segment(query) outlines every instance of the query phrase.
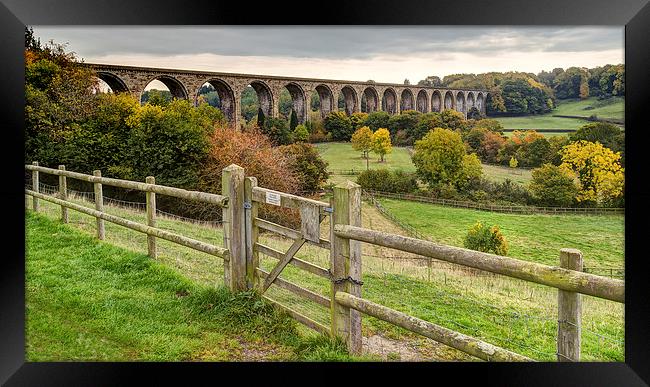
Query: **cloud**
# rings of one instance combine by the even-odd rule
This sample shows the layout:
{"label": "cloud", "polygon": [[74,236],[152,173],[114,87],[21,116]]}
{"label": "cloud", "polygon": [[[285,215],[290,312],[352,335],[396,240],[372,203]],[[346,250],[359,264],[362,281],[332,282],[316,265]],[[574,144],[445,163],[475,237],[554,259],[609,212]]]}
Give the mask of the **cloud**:
{"label": "cloud", "polygon": [[406,77],[413,83],[430,75],[444,76],[455,73],[479,73],[493,71],[523,71],[536,73],[558,67],[592,67],[623,62],[623,27],[441,27],[190,27],[34,27],[34,32],[43,41],[69,42],[69,48],[88,62],[212,71],[322,78],[401,83]]}
{"label": "cloud", "polygon": [[262,27],[68,27],[36,27],[34,32],[45,40],[54,39],[60,42],[69,42],[72,48],[82,55],[94,56],[98,55],[136,53],[158,55],[209,54],[244,56],[272,56],[342,58],[362,59],[384,54],[415,54],[435,51],[454,52],[491,52],[497,50],[528,51],[583,51],[604,50],[621,47],[623,40],[623,27],[531,27],[515,28],[493,27],[281,27],[274,26]]}

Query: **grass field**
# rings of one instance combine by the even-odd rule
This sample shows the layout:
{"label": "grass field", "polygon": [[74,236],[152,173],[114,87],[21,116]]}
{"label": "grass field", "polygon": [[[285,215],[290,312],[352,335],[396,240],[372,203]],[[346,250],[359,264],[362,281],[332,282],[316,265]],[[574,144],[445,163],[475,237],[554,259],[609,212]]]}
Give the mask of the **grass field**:
{"label": "grass field", "polygon": [[[588,117],[595,114],[600,118],[619,119],[624,119],[624,98],[616,97],[601,101],[594,97],[583,100],[573,100],[559,103],[558,105],[551,113],[540,115],[517,117],[501,117],[495,118],[507,129],[567,129],[576,130],[589,122],[585,120],[579,119],[559,117],[553,117],[553,115],[562,115],[583,116]],[[545,135],[553,135],[553,133],[545,133]]]}
{"label": "grass field", "polygon": [[313,336],[300,337],[294,320],[262,301],[253,293],[233,295],[224,288],[205,286],[190,280],[160,263],[152,261],[145,255],[101,242],[78,230],[42,215],[26,214],[27,247],[26,266],[26,357],[28,361],[249,361],[272,360],[351,360],[341,344]]}
{"label": "grass field", "polygon": [[[352,175],[340,175],[338,171],[352,169],[362,171],[366,169],[365,159],[362,158],[360,152],[353,150],[351,143],[346,143],[335,142],[331,143],[323,143],[315,144],[323,159],[329,163],[328,171],[335,171],[330,178],[329,182],[337,184],[346,180],[356,181],[356,176]],[[376,155],[372,154],[369,164],[369,168],[373,169],[384,168],[395,170],[400,169],[406,171],[415,172],[415,167],[411,160],[410,154],[408,148],[404,147],[393,147],[393,153],[387,155],[384,163],[378,162]],[[522,169],[518,168],[514,170],[510,168],[501,166],[483,164],[483,172],[486,178],[494,181],[501,182],[507,178],[513,181],[521,184],[525,184],[531,180],[531,174],[530,170]]]}
{"label": "grass field", "polygon": [[[557,326],[557,290],[501,276],[486,274],[438,261],[427,262],[414,255],[363,244],[363,297],[373,301],[484,340],[538,360],[555,361],[555,346]],[[369,317],[363,317],[364,350],[385,359],[420,360],[473,360],[468,355]],[[583,360],[624,361],[624,346],[623,305],[584,296],[583,307]],[[180,247],[174,247],[159,241],[160,251],[159,263],[197,284],[212,287],[222,282],[223,273],[220,259]],[[621,262],[622,258],[617,256],[616,248],[600,240],[615,238],[586,235],[592,230],[579,230],[587,221],[564,224],[532,220],[524,224],[530,239],[512,239],[508,228],[505,232],[511,244],[530,243],[537,235],[543,238],[546,233],[565,233],[563,246],[572,246],[584,249],[587,265],[593,261],[592,252],[573,241],[592,241],[595,250],[600,242],[611,256],[605,261]],[[266,295],[324,324],[329,324],[329,310],[316,304],[307,302],[273,285]],[[465,228],[455,208],[447,215],[432,212],[427,208],[415,208],[405,213],[408,220],[442,218],[438,224],[451,240],[465,234]],[[124,246],[140,254],[146,253],[146,236],[106,222],[108,243]],[[202,240],[211,241],[222,240],[221,229],[203,227],[184,222],[160,219],[159,226]],[[280,277],[329,297],[330,282],[289,265]],[[405,231],[386,219],[372,206],[364,204],[362,208],[363,227],[405,235]],[[296,257],[329,268],[329,251],[313,246],[304,246]],[[94,219],[70,210],[71,225],[90,234],[94,233]],[[260,242],[284,251],[292,241],[276,235],[262,233]],[[108,212],[142,222],[146,219],[144,214],[118,208],[107,207]],[[42,212],[52,220],[61,213],[58,206],[41,201]],[[305,352],[318,358],[342,356],[334,350],[325,350],[326,356],[317,349]],[[278,261],[262,255],[261,266],[268,271]],[[546,253],[545,247],[537,243],[528,259],[536,259],[537,254]],[[558,253],[553,246],[549,261],[555,265]],[[328,219],[321,227],[323,237],[328,238]],[[604,218],[595,216],[591,221],[597,224]],[[279,347],[289,350],[294,347],[280,343]],[[561,237],[553,236],[554,243],[560,243]],[[549,227],[562,227],[563,231]],[[519,251],[527,249],[523,244]]]}
{"label": "grass field", "polygon": [[464,237],[467,231],[476,221],[480,220],[490,225],[497,224],[510,244],[510,256],[526,260],[555,265],[559,264],[559,252],[561,248],[577,248],[583,252],[585,266],[623,267],[624,263],[624,217],[620,215],[551,215],[539,214],[531,215],[509,214],[445,207],[431,204],[381,198],[380,202],[390,212],[437,242],[462,247]]}

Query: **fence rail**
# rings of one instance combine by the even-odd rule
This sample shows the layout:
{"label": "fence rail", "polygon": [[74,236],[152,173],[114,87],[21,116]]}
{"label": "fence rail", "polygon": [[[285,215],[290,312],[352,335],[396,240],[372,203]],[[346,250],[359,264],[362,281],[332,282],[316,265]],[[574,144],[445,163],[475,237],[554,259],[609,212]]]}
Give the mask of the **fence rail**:
{"label": "fence rail", "polygon": [[559,215],[566,214],[580,214],[603,215],[624,214],[625,208],[578,208],[556,207],[518,206],[507,206],[501,205],[485,204],[474,202],[435,198],[410,194],[394,193],[370,190],[363,190],[369,196],[412,201],[453,207],[505,213],[528,214],[534,214],[538,213],[547,214],[555,214]]}
{"label": "fence rail", "polygon": [[[155,192],[161,192],[176,197],[213,203],[218,203],[224,207],[227,203],[227,198],[220,195],[206,194],[153,184],[153,177],[146,178],[150,184],[123,180],[102,178],[100,171],[95,171],[93,175],[87,175],[75,172],[66,171],[64,165],[56,169],[41,167],[36,164],[26,165],[25,168],[32,171],[32,189],[25,189],[25,194],[32,197],[34,212],[39,210],[38,200],[43,200],[62,206],[61,218],[64,223],[68,223],[68,208],[96,218],[98,239],[103,240],[105,236],[104,220],[148,235],[148,252],[150,257],[156,258],[155,238],[160,238],[186,247],[222,258],[226,262],[230,261],[229,249],[217,246],[165,230],[155,227]],[[104,184],[143,191],[147,192],[148,198],[145,206],[148,220],[146,225],[117,216],[106,213],[103,206],[104,202],[102,191],[102,184]],[[95,204],[95,209],[71,202],[69,198],[66,179],[68,177],[94,183],[93,200]],[[44,186],[46,192],[40,192],[39,173],[45,173],[59,176],[59,184],[58,191]]]}
{"label": "fence rail", "polygon": [[[39,200],[45,200],[62,206],[61,220],[67,221],[67,209],[72,209],[97,218],[98,238],[103,239],[103,222],[108,221],[147,234],[149,256],[156,257],[155,238],[160,238],[224,258],[224,282],[231,291],[259,290],[263,293],[269,286],[274,285],[331,310],[330,327],[326,326],[263,294],[262,296],[303,324],[319,332],[343,338],[353,354],[361,353],[361,313],[375,317],[487,361],[528,361],[532,359],[459,332],[434,324],[364,299],[361,295],[361,243],[367,243],[450,263],[558,288],[558,312],[557,361],[580,361],[582,293],[624,304],[624,281],[584,272],[581,253],[574,249],[561,249],[560,254],[560,267],[541,264],[433,243],[413,229],[414,238],[361,228],[361,187],[349,181],[335,186],[330,204],[259,187],[254,177],[245,177],[243,168],[233,165],[222,170],[222,191],[226,196],[190,191],[157,185],[151,176],[146,183],[104,178],[98,170],[93,176],[57,169],[43,168],[36,164],[26,166],[32,173],[32,189],[26,188],[25,193],[33,198],[33,210],[38,211]],[[224,207],[224,248],[212,245],[156,228],[155,193],[218,204]],[[142,224],[103,212],[102,183],[147,192],[147,224]],[[288,264],[327,279],[330,283],[330,298],[278,277]],[[300,210],[301,230],[295,230],[258,218],[258,206],[263,203]],[[94,209],[68,201],[66,176],[94,183]],[[324,268],[295,257],[296,252],[306,243],[330,250],[330,268]],[[285,253],[258,242],[259,228],[293,239],[293,243]],[[49,173],[60,177],[58,192],[52,187],[50,195],[40,192],[39,173]],[[264,254],[279,261],[271,271],[260,269],[258,254]],[[329,216],[330,241],[320,238],[321,222]]]}

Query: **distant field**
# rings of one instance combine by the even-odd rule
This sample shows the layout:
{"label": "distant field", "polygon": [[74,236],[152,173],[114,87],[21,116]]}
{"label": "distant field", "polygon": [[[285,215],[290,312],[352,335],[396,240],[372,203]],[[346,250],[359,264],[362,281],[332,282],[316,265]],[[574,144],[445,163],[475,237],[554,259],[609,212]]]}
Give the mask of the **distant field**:
{"label": "distant field", "polygon": [[[351,143],[323,143],[315,144],[324,160],[329,163],[328,171],[333,171],[334,175],[330,178],[330,182],[337,183],[347,180],[355,181],[357,176],[343,176],[338,173],[342,170],[350,170],[361,171],[366,170],[366,159],[362,158],[360,152],[353,149]],[[393,147],[392,153],[385,155],[385,162],[379,162],[379,158],[376,154],[371,153],[367,168],[374,169],[384,168],[392,170],[400,169],[411,172],[415,171],[415,167],[412,163],[408,149],[405,147]]]}
{"label": "distant field", "polygon": [[[583,116],[587,117],[596,114],[599,118],[620,119],[624,119],[624,102],[623,98],[615,97],[604,101],[600,101],[593,97],[585,100],[562,102],[549,114],[519,117],[502,117],[496,119],[503,124],[506,129],[569,129],[576,130],[590,121],[578,119],[559,117],[553,117],[553,115],[566,115]],[[555,133],[547,133],[544,135],[555,135]],[[593,106],[593,110],[588,108]]]}
{"label": "distant field", "polygon": [[515,169],[509,167],[503,166],[494,165],[482,164],[484,176],[488,179],[497,182],[502,182],[508,179],[516,183],[524,185],[528,184],[532,178],[530,169],[515,168]]}
{"label": "distant field", "polygon": [[[356,176],[352,175],[341,175],[339,171],[353,169],[356,171],[362,171],[366,169],[366,161],[361,156],[360,152],[354,150],[350,143],[318,143],[316,146],[324,160],[329,163],[329,171],[335,172],[330,178],[330,182],[337,183],[347,180],[356,181]],[[385,168],[393,170],[400,169],[413,172],[415,171],[415,167],[412,162],[408,149],[405,147],[393,147],[393,153],[386,156],[386,161],[383,163],[378,162],[376,155],[372,154],[369,163],[369,168],[374,169]],[[507,178],[517,183],[524,184],[528,183],[531,178],[531,174],[530,170],[522,169],[517,169],[513,170],[508,167],[483,164],[483,170],[485,177],[494,181],[501,182]]]}

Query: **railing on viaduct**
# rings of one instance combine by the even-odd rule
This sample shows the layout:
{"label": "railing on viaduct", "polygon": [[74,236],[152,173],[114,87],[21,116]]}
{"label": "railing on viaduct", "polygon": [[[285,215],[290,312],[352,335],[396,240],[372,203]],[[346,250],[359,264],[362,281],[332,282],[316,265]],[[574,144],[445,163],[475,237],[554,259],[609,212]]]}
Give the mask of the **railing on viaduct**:
{"label": "railing on viaduct", "polygon": [[[353,354],[361,353],[361,313],[377,318],[434,340],[486,361],[534,361],[529,358],[483,341],[364,299],[361,292],[362,242],[544,285],[558,289],[557,361],[579,361],[581,349],[581,327],[582,293],[624,304],[624,281],[583,272],[582,253],[574,249],[562,249],[559,253],[560,267],[547,265],[438,244],[428,241],[368,229],[361,227],[361,187],[349,181],[335,186],[329,203],[258,187],[256,177],[245,177],[244,169],[234,164],[222,171],[222,195],[190,191],[155,184],[154,177],[148,177],[145,183],[101,177],[100,170],[91,175],[67,171],[63,165],[59,169],[45,168],[35,163],[24,167],[32,173],[32,189],[25,192],[32,200],[32,210],[39,211],[39,200],[45,200],[61,206],[61,220],[67,222],[69,208],[97,218],[97,237],[105,238],[104,220],[147,234],[149,255],[156,258],[156,237],[223,258],[224,262],[224,283],[233,291],[255,290],[303,324],[319,332],[343,338]],[[223,207],[224,247],[212,245],[164,230],[156,227],[156,194],[164,195],[216,204]],[[146,192],[147,224],[141,224],[104,212],[102,190],[103,184]],[[326,326],[276,301],[264,294],[270,286],[276,286],[330,309],[330,325]],[[288,264],[330,281],[329,298],[278,276]],[[262,204],[298,210],[302,219],[299,231],[259,218],[258,209]],[[93,183],[95,188],[95,209],[74,203],[67,198],[67,177]],[[330,258],[329,269],[297,258],[296,254],[305,243],[328,250]],[[261,229],[294,240],[285,253],[263,243],[259,238]],[[60,176],[58,195],[49,195],[39,192],[39,172]],[[279,261],[271,271],[262,270],[259,263],[259,254],[264,254]],[[329,217],[329,240],[321,237],[321,223]]]}
{"label": "railing on viaduct", "polygon": [[337,111],[339,98],[345,101],[345,111],[348,115],[361,110],[363,98],[368,112],[382,110],[394,115],[405,110],[416,110],[424,113],[453,109],[466,115],[472,107],[476,107],[480,112],[484,113],[488,94],[486,90],[476,89],[450,88],[382,83],[290,77],[154,68],[88,63],[82,64],[92,69],[100,79],[107,83],[114,92],[130,92],[139,99],[149,83],[154,80],[158,80],[167,86],[173,97],[197,102],[200,90],[206,83],[211,85],[219,95],[222,110],[228,119],[236,128],[239,123],[241,107],[241,94],[248,85],[252,86],[257,94],[261,109],[266,116],[279,117],[279,100],[281,91],[286,88],[292,96],[292,107],[301,123],[306,122],[312,95],[317,93],[320,103],[320,110],[323,117],[331,111]]}

